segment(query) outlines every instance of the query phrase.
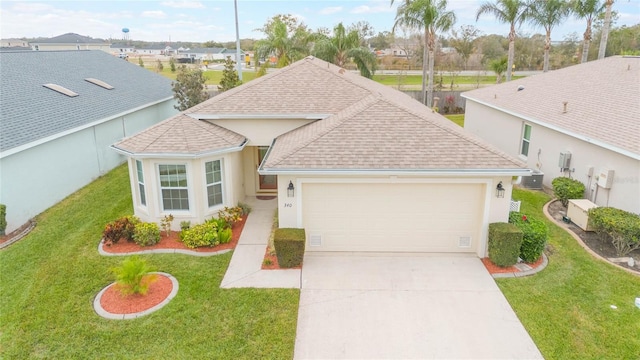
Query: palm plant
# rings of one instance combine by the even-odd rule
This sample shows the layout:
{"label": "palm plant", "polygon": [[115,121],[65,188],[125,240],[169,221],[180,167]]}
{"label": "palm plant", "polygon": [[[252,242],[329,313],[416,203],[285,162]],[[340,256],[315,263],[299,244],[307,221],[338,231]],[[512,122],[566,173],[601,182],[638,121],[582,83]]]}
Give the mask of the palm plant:
{"label": "palm plant", "polygon": [[516,32],[516,28],[520,26],[526,19],[528,15],[528,6],[523,0],[496,0],[496,3],[484,2],[476,12],[476,21],[484,14],[492,14],[498,21],[510,24],[510,31],[508,36],[509,42],[507,76],[507,81],[511,80],[514,56]]}
{"label": "palm plant", "polygon": [[568,16],[570,11],[569,4],[566,0],[533,0],[530,5],[528,19],[530,23],[544,28],[546,33],[544,51],[544,58],[543,71],[547,72],[549,68],[549,53],[551,45],[551,32],[554,26],[558,25]]}
{"label": "palm plant", "polygon": [[598,59],[603,59],[605,55],[611,23],[611,19],[612,7],[614,0],[605,0],[605,15],[600,42],[598,55]]}
{"label": "palm plant", "polygon": [[497,84],[501,83],[502,77],[506,70],[507,70],[508,64],[508,59],[503,57],[504,58],[494,60],[490,62],[489,66],[492,71],[496,74],[496,84]]}
{"label": "palm plant", "polygon": [[271,26],[264,30],[268,38],[257,41],[255,45],[256,52],[259,58],[266,58],[273,54],[277,60],[277,67],[284,67],[308,55],[309,54],[308,41],[308,34],[304,27],[299,27],[291,32],[285,23],[280,18],[275,18]]}
{"label": "palm plant", "polygon": [[351,59],[357,66],[361,75],[368,78],[372,78],[376,68],[376,60],[375,56],[368,48],[361,46],[362,40],[357,30],[347,31],[341,22],[333,28],[333,37],[320,33],[315,34],[314,55],[323,60],[333,63],[338,66],[343,67]]}
{"label": "palm plant", "polygon": [[576,17],[587,20],[587,26],[583,38],[583,49],[581,63],[584,63],[588,61],[588,56],[589,48],[592,37],[592,22],[604,9],[604,5],[598,0],[573,0],[572,6],[572,10]]}
{"label": "palm plant", "polygon": [[[456,20],[455,14],[451,11],[447,10],[447,0],[408,0],[398,7],[393,30],[400,26],[416,29],[424,29],[424,43],[423,68],[422,85],[423,103],[430,107],[432,106],[433,88],[433,72],[436,46],[437,42],[437,32],[448,32],[454,24]],[[427,68],[429,73],[428,80],[428,85],[426,84],[427,76]]]}

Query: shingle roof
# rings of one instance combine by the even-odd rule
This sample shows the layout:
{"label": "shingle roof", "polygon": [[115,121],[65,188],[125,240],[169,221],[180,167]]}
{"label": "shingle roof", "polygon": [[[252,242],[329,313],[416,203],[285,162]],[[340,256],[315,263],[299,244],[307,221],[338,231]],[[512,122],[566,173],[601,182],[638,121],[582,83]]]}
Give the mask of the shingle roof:
{"label": "shingle roof", "polygon": [[[0,89],[0,151],[4,151],[120,114],[131,111],[136,108],[172,98],[171,81],[166,78],[102,51],[54,51],[48,52],[0,52],[0,78],[2,85]],[[47,83],[58,84],[80,94],[72,98],[43,87]],[[86,78],[97,78],[115,87],[111,91],[83,80]]]}
{"label": "shingle roof", "polygon": [[246,141],[245,137],[224,128],[195,119],[183,114],[179,114],[156,125],[138,134],[118,142],[113,147],[128,153],[139,155],[156,155],[169,154],[196,155],[218,150],[239,147]]}
{"label": "shingle roof", "polygon": [[69,43],[78,44],[105,44],[109,42],[101,39],[95,39],[90,37],[84,36],[74,33],[67,33],[61,35],[50,38],[44,39],[40,39],[32,42],[32,44],[43,44],[47,43],[56,44],[65,44]]}
{"label": "shingle roof", "polygon": [[[533,122],[553,127],[590,141],[599,140],[612,148],[640,155],[640,57],[629,57],[615,56],[566,68],[464,93],[464,97],[510,113]],[[563,112],[564,107],[563,102],[567,102],[567,112]],[[522,91],[517,90],[518,86],[524,87]]]}

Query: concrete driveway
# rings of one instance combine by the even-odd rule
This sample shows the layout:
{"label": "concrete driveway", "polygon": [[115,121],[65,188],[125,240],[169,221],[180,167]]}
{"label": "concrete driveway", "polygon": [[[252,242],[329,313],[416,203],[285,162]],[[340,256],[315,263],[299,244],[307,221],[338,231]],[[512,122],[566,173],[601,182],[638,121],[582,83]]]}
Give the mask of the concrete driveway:
{"label": "concrete driveway", "polygon": [[294,358],[299,359],[513,359],[543,359],[540,353],[499,289],[478,258],[474,256],[456,255],[337,254],[306,254],[302,272],[302,284]]}

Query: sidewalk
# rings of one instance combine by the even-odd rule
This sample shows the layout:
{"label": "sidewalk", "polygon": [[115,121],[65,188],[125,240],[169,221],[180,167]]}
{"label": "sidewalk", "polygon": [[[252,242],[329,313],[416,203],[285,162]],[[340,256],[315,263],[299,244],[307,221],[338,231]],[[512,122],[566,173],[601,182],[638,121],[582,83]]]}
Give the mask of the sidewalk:
{"label": "sidewalk", "polygon": [[277,199],[269,200],[260,200],[255,197],[249,197],[244,201],[253,208],[246,222],[242,233],[234,252],[226,273],[221,283],[220,288],[301,288],[301,269],[276,270],[261,270],[262,263],[271,231],[274,213],[277,206]]}

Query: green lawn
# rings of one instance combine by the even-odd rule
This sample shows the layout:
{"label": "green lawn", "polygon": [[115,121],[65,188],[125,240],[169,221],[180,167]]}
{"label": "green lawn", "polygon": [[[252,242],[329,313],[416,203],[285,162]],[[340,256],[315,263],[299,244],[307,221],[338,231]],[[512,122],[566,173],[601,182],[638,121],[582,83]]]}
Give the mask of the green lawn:
{"label": "green lawn", "polygon": [[[393,86],[404,85],[421,85],[422,81],[422,75],[374,75],[373,80],[385,85]],[[454,77],[454,84],[471,84],[490,85],[496,83],[496,75],[478,76],[464,76],[460,75]],[[441,79],[437,74],[434,78],[434,82],[439,82],[442,80],[443,86],[448,87],[451,83],[452,77],[449,75],[443,75]],[[524,77],[522,76],[515,76],[511,78],[514,80]]]}
{"label": "green lawn", "polygon": [[232,254],[209,257],[195,257],[184,255],[144,255],[157,270],[170,273],[178,279],[180,288],[176,297],[165,308],[139,319],[122,321],[102,319],[95,314],[92,305],[95,295],[113,280],[108,269],[122,261],[122,257],[103,257],[98,254],[97,248],[103,226],[109,221],[132,212],[128,173],[126,166],[120,166],[37,217],[38,225],[30,235],[0,252],[0,359],[47,358],[52,359],[113,358],[177,359],[197,358],[228,359],[291,358],[293,354],[299,295],[299,290],[263,289],[220,289],[219,286]]}
{"label": "green lawn", "polygon": [[[207,70],[203,72],[206,79],[206,85],[218,85],[222,77],[222,70]],[[177,72],[171,72],[169,67],[166,63],[161,73],[160,74],[172,80],[176,80]],[[256,72],[252,71],[243,71],[243,82],[247,82],[252,80],[256,78]],[[153,67],[144,67],[150,71],[156,71]]]}
{"label": "green lawn", "polygon": [[445,117],[449,119],[453,122],[462,127],[464,127],[464,114],[453,114],[449,115],[444,115]]}
{"label": "green lawn", "polygon": [[[580,247],[576,241],[562,229],[546,219],[542,212],[542,206],[550,199],[545,193],[523,190],[515,190],[513,198],[522,201],[522,212],[545,220],[549,224],[551,253],[548,268],[534,276],[516,279],[498,279],[497,283],[546,359],[638,359],[640,346],[640,310],[634,304],[635,297],[640,297],[640,277],[632,275],[604,262],[597,260]],[[615,305],[618,309],[612,309],[609,305]]]}

